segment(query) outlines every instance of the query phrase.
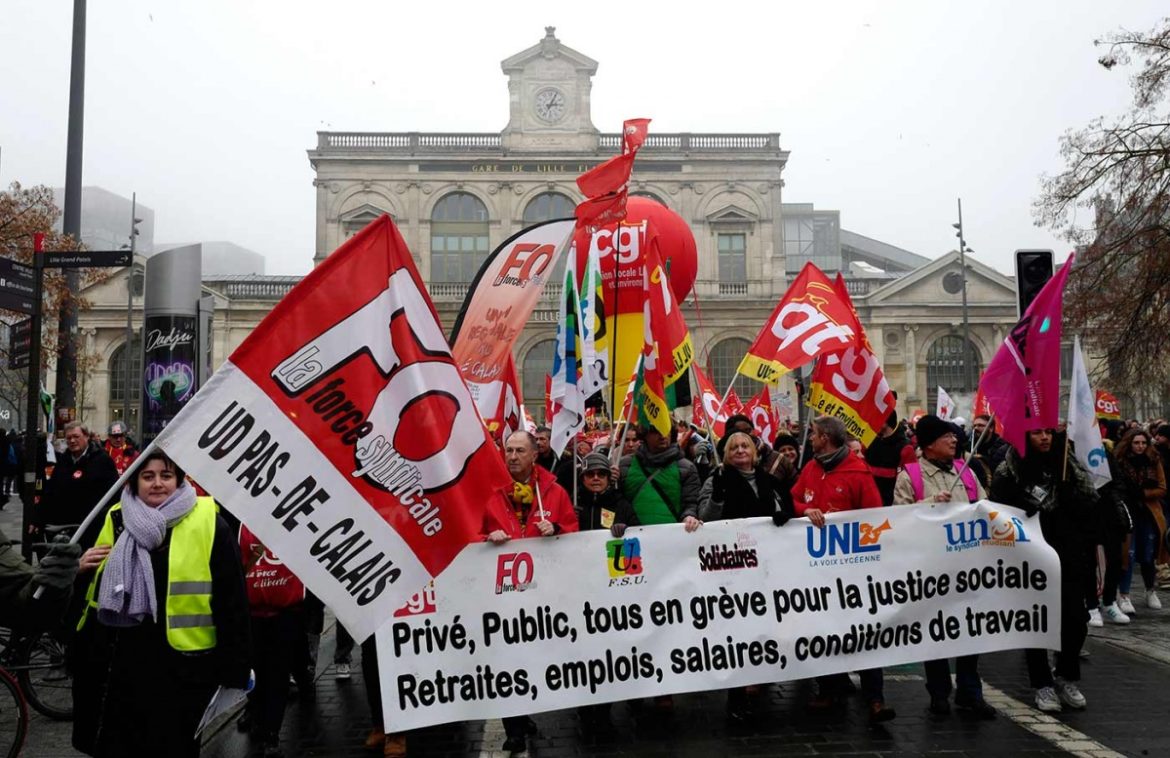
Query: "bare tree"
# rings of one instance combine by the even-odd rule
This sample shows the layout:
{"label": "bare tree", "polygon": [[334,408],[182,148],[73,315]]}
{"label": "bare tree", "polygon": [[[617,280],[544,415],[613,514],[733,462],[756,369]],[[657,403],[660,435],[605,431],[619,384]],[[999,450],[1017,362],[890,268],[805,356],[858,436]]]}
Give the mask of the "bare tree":
{"label": "bare tree", "polygon": [[1105,357],[1111,387],[1133,394],[1160,392],[1170,381],[1170,261],[1170,63],[1170,17],[1147,32],[1117,31],[1094,43],[1106,52],[1098,60],[1105,69],[1136,68],[1130,80],[1134,100],[1126,113],[1108,120],[1101,116],[1082,129],[1067,131],[1060,140],[1064,171],[1042,178],[1042,190],[1033,207],[1037,224],[1054,228],[1079,247],[1066,298],[1066,318],[1071,328],[1082,333],[1090,350]]}

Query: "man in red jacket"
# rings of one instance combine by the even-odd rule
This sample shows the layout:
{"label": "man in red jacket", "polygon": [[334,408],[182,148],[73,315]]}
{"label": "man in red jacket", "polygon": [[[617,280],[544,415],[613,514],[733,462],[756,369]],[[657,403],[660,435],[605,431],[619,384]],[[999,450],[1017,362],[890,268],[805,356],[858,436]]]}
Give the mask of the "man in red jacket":
{"label": "man in red jacket", "polygon": [[[813,527],[824,528],[826,514],[857,509],[882,507],[882,499],[873,477],[865,461],[851,454],[847,445],[847,431],[843,422],[835,418],[824,416],[814,419],[810,436],[813,457],[802,470],[792,492],[796,516],[807,516]],[[877,724],[894,719],[896,711],[885,707],[882,669],[859,671],[863,695],[867,701],[870,724]],[[809,704],[810,709],[821,710],[835,707],[851,685],[847,674],[842,673],[818,677],[819,693]]]}
{"label": "man in red jacket", "polygon": [[[501,544],[511,539],[553,536],[578,531],[578,519],[567,493],[557,482],[556,477],[543,467],[536,465],[537,453],[537,439],[528,431],[516,431],[506,438],[504,448],[505,462],[513,480],[511,486],[499,491],[489,504],[484,521],[485,538],[495,544]],[[535,723],[527,716],[516,716],[502,719],[506,735],[502,750],[506,753],[519,753],[527,750],[527,736],[537,731]]]}

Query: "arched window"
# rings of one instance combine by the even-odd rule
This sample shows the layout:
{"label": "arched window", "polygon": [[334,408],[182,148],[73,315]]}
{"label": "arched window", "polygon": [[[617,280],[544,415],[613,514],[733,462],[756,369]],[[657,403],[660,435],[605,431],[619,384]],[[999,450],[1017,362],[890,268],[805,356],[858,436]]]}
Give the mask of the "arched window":
{"label": "arched window", "polygon": [[[542,419],[544,415],[545,401],[545,378],[551,371],[555,346],[555,339],[547,339],[539,342],[529,349],[524,358],[521,379],[525,406],[534,419]],[[551,420],[543,419],[546,423]]]}
{"label": "arched window", "polygon": [[[978,350],[973,343],[966,343],[961,335],[945,335],[934,341],[927,352],[927,393],[929,405],[927,411],[932,412],[936,406],[937,390],[940,386],[949,393],[964,392],[974,393],[981,370],[981,361]],[[968,348],[970,370],[965,372],[964,351],[965,343]]]}
{"label": "arched window", "polygon": [[[141,401],[142,379],[142,356],[141,333],[135,332],[128,351],[125,343],[118,347],[111,356],[108,366],[109,382],[109,419],[114,420],[126,420],[132,430],[136,428]],[[129,384],[129,419],[125,418],[125,405],[127,397],[127,368],[126,363],[129,352],[130,363]]]}
{"label": "arched window", "polygon": [[431,217],[431,282],[471,283],[488,253],[488,212],[483,203],[473,195],[465,192],[454,192],[443,197],[435,207]]}
{"label": "arched window", "polygon": [[637,191],[635,192],[630,192],[629,197],[640,197],[652,200],[664,206],[668,205],[660,196],[648,191]]}
{"label": "arched window", "polygon": [[[738,338],[728,338],[718,343],[710,350],[708,364],[708,374],[715,386],[716,392],[725,393],[729,385],[734,380],[732,387],[741,400],[745,401],[759,391],[760,387],[746,377],[737,373],[737,369],[751,344],[749,340]],[[694,394],[699,394],[696,387]]]}
{"label": "arched window", "polygon": [[524,209],[523,218],[524,225],[527,226],[545,221],[556,219],[573,218],[575,209],[575,204],[571,198],[559,192],[544,192],[532,198]]}

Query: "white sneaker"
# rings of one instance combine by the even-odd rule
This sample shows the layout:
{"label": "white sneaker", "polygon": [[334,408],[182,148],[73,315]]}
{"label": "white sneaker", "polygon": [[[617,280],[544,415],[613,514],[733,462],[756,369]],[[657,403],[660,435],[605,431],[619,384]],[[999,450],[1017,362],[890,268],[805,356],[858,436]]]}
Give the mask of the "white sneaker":
{"label": "white sneaker", "polygon": [[1084,709],[1087,703],[1086,699],[1075,683],[1057,677],[1055,680],[1055,688],[1058,695],[1059,699],[1064,705],[1077,710]]}
{"label": "white sneaker", "polygon": [[1129,616],[1122,612],[1117,603],[1105,606],[1101,609],[1103,618],[1113,623],[1120,624],[1128,624],[1132,621]]}
{"label": "white sneaker", "polygon": [[343,681],[349,680],[351,677],[351,671],[350,664],[346,663],[337,663],[335,671],[335,679]]}
{"label": "white sneaker", "polygon": [[1147,607],[1154,610],[1158,610],[1162,609],[1162,604],[1157,594],[1156,590],[1148,590],[1146,594],[1146,599]]}
{"label": "white sneaker", "polygon": [[1135,609],[1129,594],[1123,594],[1118,596],[1117,603],[1118,608],[1125,614],[1135,614]]}
{"label": "white sneaker", "polygon": [[1062,704],[1053,687],[1044,687],[1036,690],[1035,700],[1036,708],[1042,712],[1053,713],[1062,711]]}
{"label": "white sneaker", "polygon": [[1089,609],[1089,615],[1088,626],[1093,627],[1103,627],[1104,624],[1100,610],[1098,608]]}

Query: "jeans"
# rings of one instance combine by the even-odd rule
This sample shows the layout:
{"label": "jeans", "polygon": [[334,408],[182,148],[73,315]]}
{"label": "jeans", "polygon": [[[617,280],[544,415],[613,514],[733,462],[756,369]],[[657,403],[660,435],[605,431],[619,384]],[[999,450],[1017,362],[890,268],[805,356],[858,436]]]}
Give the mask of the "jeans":
{"label": "jeans", "polygon": [[[982,699],[982,686],[978,671],[978,655],[969,655],[955,658],[956,702],[970,702]],[[924,662],[926,678],[926,687],[932,698],[944,699],[948,698],[952,690],[949,659],[938,659]]]}
{"label": "jeans", "polygon": [[1145,507],[1136,509],[1134,521],[1134,530],[1128,541],[1128,564],[1122,573],[1119,583],[1120,594],[1129,595],[1132,583],[1134,562],[1140,566],[1141,574],[1146,590],[1155,588],[1156,573],[1155,564],[1160,537],[1157,533],[1156,523]]}

